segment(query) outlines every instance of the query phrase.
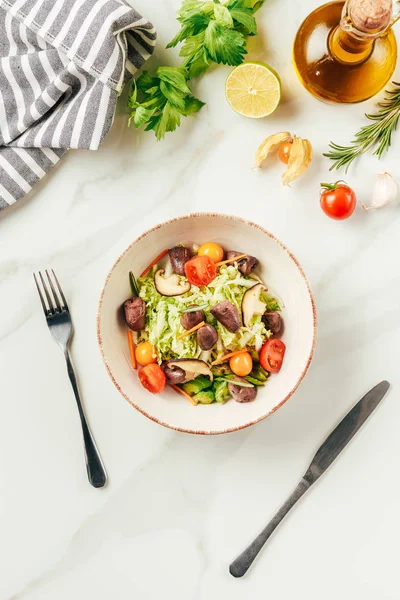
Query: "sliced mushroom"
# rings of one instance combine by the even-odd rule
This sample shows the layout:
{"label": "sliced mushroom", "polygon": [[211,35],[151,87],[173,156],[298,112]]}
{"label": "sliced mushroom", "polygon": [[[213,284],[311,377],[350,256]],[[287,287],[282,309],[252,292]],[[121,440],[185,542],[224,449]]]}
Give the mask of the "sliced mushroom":
{"label": "sliced mushroom", "polygon": [[177,246],[168,250],[169,255],[171,264],[174,272],[180,275],[185,275],[184,267],[186,263],[191,259],[191,253],[189,249],[183,246]]}
{"label": "sliced mushroom", "polygon": [[161,295],[170,297],[184,294],[190,291],[192,285],[187,281],[180,281],[178,274],[173,274],[166,278],[163,275],[165,270],[161,269],[156,272],[154,280],[156,289]]}
{"label": "sliced mushroom", "polygon": [[204,361],[197,359],[172,359],[167,361],[166,366],[169,368],[174,367],[181,369],[185,372],[185,382],[193,380],[196,377],[201,374],[209,377],[211,382],[213,381],[213,375],[210,368]]}
{"label": "sliced mushroom", "polygon": [[256,315],[262,316],[265,312],[266,304],[260,300],[260,293],[263,291],[267,291],[267,288],[262,284],[256,284],[250,288],[246,291],[243,297],[242,304],[242,308],[243,322],[246,327],[249,327],[251,319]]}

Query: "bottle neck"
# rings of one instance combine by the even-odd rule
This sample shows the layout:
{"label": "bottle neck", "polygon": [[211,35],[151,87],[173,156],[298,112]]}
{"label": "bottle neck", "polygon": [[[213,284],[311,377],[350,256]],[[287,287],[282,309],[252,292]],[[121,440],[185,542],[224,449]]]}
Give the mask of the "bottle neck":
{"label": "bottle neck", "polygon": [[[354,65],[359,64],[368,59],[373,50],[375,40],[385,34],[392,25],[392,0],[378,0],[378,5],[374,7],[374,0],[371,0],[371,4],[365,2],[367,0],[347,0],[344,6],[340,23],[330,34],[328,43],[330,52],[335,59],[343,64]],[[366,4],[372,13],[365,14]],[[395,4],[398,9],[400,2],[395,0]]]}
{"label": "bottle neck", "polygon": [[328,46],[331,54],[339,63],[350,65],[355,65],[363,63],[364,61],[368,59],[372,52],[375,39],[361,39],[355,36],[351,33],[343,29],[339,24],[331,33],[328,42]]}

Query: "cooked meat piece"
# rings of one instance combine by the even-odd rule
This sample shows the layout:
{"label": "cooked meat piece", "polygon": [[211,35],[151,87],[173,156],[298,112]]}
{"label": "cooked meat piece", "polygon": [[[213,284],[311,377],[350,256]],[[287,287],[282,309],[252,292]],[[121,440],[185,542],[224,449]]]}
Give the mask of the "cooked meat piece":
{"label": "cooked meat piece", "polygon": [[[238,269],[242,274],[247,275],[251,274],[254,271],[258,264],[258,259],[252,256],[248,256],[248,257],[240,259],[238,262]],[[243,254],[236,251],[227,251],[226,256],[227,260],[232,259],[241,254]]]}
{"label": "cooked meat piece", "polygon": [[214,381],[213,380],[213,375],[211,370],[209,366],[205,361],[198,359],[171,359],[163,363],[163,369],[166,365],[168,368],[175,367],[184,371],[185,373],[185,382],[191,381],[200,376],[205,376],[209,378],[210,382]]}
{"label": "cooked meat piece", "polygon": [[[234,384],[234,380],[228,384],[229,393],[235,401],[241,403],[247,403],[252,401],[256,398],[257,392],[257,388],[255,387],[251,388],[239,386]],[[237,378],[238,381],[247,382],[241,378]]]}
{"label": "cooked meat piece", "polygon": [[169,365],[167,360],[161,365],[163,369],[169,383],[172,384],[180,384],[185,382],[186,376],[186,372],[180,368],[175,365]]}
{"label": "cooked meat piece", "polygon": [[[181,324],[184,329],[189,330],[197,325],[203,321],[205,317],[203,310],[199,310],[193,312],[183,313],[180,320]],[[188,308],[194,307],[196,305],[190,305]]]}
{"label": "cooked meat piece", "polygon": [[124,307],[125,317],[126,322],[129,328],[134,331],[139,331],[145,328],[146,303],[142,299],[138,297],[134,297],[126,301],[123,306]]}
{"label": "cooked meat piece", "polygon": [[170,260],[174,272],[180,275],[185,275],[184,267],[186,263],[191,259],[191,253],[189,249],[182,246],[178,246],[168,250]]}
{"label": "cooked meat piece", "polygon": [[277,312],[270,311],[272,312],[265,312],[263,316],[262,315],[262,320],[265,324],[265,328],[275,335],[279,333],[281,329],[282,325],[282,319],[280,314]]}
{"label": "cooked meat piece", "polygon": [[206,324],[198,330],[197,335],[197,340],[202,350],[210,350],[214,346],[218,339],[218,335],[216,330],[211,324]]}
{"label": "cooked meat piece", "polygon": [[212,307],[210,311],[217,320],[229,331],[233,333],[237,332],[241,326],[240,321],[239,313],[237,307],[227,300],[225,300]]}

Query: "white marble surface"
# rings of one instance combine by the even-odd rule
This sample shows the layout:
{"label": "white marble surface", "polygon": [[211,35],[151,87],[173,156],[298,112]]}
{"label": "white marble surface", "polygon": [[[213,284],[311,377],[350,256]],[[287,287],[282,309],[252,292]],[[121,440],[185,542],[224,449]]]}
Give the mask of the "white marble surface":
{"label": "white marble surface", "polygon": [[[399,253],[400,207],[366,215],[360,210],[345,224],[328,220],[318,206],[319,182],[328,178],[329,161],[321,156],[331,138],[345,143],[364,121],[362,112],[374,106],[329,107],[311,98],[297,81],[291,65],[290,46],[298,24],[319,0],[269,0],[258,16],[260,36],[251,42],[251,58],[266,60],[280,72],[284,85],[284,102],[273,117],[259,121],[246,120],[233,113],[224,99],[224,82],[230,68],[221,67],[208,73],[194,88],[207,105],[200,115],[158,145],[152,135],[127,130],[123,102],[107,141],[99,152],[71,152],[29,198],[0,215],[0,600],[140,599],[205,600],[211,599],[274,598],[394,600],[399,597],[398,574],[400,417],[398,336],[400,288]],[[95,336],[96,305],[104,276],[117,254],[144,229],[169,217],[199,210],[216,210],[244,216],[266,226],[292,249],[306,270],[316,297],[319,316],[319,339],[314,362],[298,392],[281,410],[254,428],[221,437],[198,438],[163,429],[138,414],[117,394],[102,364]],[[381,407],[327,475],[289,517],[246,578],[236,581],[228,574],[228,564],[265,523],[296,484],[316,448],[336,422],[367,389],[385,377],[394,385]],[[32,270],[48,266],[55,268],[66,288],[76,327],[73,355],[87,412],[109,474],[109,486],[102,491],[91,489],[86,480],[78,420],[62,357],[47,332],[31,277]],[[254,149],[267,134],[286,129],[312,140],[316,156],[309,173],[289,189],[280,188],[279,167],[259,174],[250,171]],[[175,12],[180,0],[138,0],[134,2],[159,28],[159,44],[153,64],[167,57],[163,47],[176,29]],[[365,156],[347,177],[362,201],[368,198],[380,162]],[[398,174],[399,134],[382,166]]]}

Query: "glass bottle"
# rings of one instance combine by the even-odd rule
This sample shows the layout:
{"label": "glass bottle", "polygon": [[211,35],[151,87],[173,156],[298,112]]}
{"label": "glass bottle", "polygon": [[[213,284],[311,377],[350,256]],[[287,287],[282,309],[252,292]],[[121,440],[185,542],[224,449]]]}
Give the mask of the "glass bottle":
{"label": "glass bottle", "polygon": [[298,30],[293,47],[293,60],[298,77],[308,91],[321,100],[340,103],[351,103],[363,101],[378,93],[389,81],[395,68],[397,57],[397,46],[395,37],[391,27],[400,16],[400,0],[348,0],[325,4],[314,11],[307,17]]}

